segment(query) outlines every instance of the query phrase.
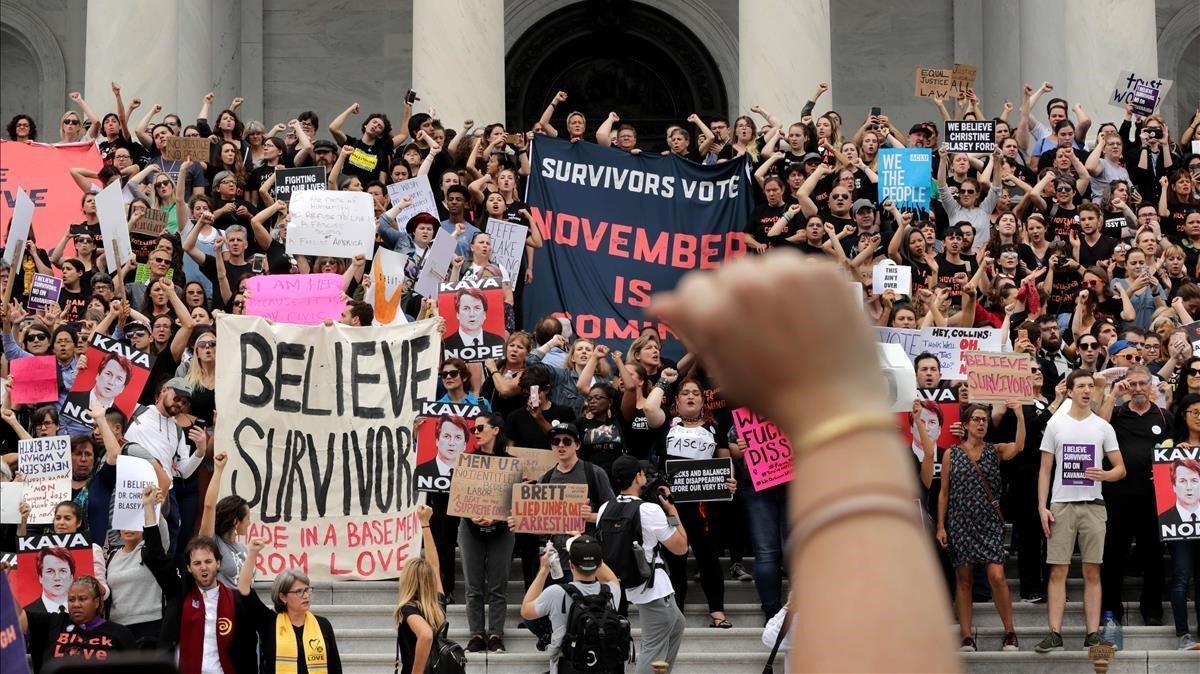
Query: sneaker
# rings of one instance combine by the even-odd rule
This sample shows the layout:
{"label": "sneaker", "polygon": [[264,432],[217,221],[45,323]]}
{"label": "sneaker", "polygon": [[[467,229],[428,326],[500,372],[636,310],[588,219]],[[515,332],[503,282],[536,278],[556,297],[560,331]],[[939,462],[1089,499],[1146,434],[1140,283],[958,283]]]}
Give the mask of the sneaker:
{"label": "sneaker", "polygon": [[1034,594],[1027,596],[1022,596],[1021,601],[1022,603],[1035,604],[1041,604],[1046,602],[1045,596],[1041,594]]}
{"label": "sneaker", "polygon": [[1001,651],[1019,651],[1019,645],[1017,635],[1013,632],[1009,632],[1004,635]]}
{"label": "sneaker", "polygon": [[501,635],[493,634],[487,639],[487,650],[491,653],[506,653]]}
{"label": "sneaker", "polygon": [[1055,651],[1063,650],[1064,646],[1061,634],[1057,632],[1050,632],[1043,640],[1036,645],[1034,650],[1039,653],[1049,653]]}
{"label": "sneaker", "polygon": [[483,652],[486,648],[486,643],[483,636],[478,634],[471,637],[466,647],[466,651],[472,653]]}
{"label": "sneaker", "polygon": [[963,638],[959,650],[961,652],[977,652],[977,646],[974,638],[972,637],[968,636]]}
{"label": "sneaker", "polygon": [[749,582],[753,580],[753,576],[747,572],[744,566],[740,563],[735,563],[730,566],[729,574],[732,579],[744,582]]}
{"label": "sneaker", "polygon": [[1192,636],[1191,634],[1184,634],[1179,637],[1178,646],[1178,650],[1200,650],[1200,646]]}
{"label": "sneaker", "polygon": [[1113,647],[1114,644],[1102,638],[1099,632],[1090,632],[1086,637],[1084,643],[1084,648],[1089,648],[1095,646],[1104,646]]}

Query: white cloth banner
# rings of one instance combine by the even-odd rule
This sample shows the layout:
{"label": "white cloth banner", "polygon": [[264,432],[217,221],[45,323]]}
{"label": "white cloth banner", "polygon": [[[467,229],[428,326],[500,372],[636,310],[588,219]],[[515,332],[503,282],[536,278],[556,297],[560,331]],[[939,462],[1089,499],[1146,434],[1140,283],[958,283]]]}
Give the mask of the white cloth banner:
{"label": "white cloth banner", "polygon": [[397,577],[405,560],[420,553],[420,532],[413,476],[417,453],[413,428],[422,400],[434,398],[441,342],[434,320],[382,327],[272,325],[257,317],[222,315],[217,322],[218,341],[223,345],[222,366],[217,372],[215,446],[229,451],[229,463],[223,475],[222,494],[236,494],[248,500],[254,525],[249,535],[268,540],[260,564],[272,574],[285,567],[299,567],[315,581],[339,579],[384,579]]}

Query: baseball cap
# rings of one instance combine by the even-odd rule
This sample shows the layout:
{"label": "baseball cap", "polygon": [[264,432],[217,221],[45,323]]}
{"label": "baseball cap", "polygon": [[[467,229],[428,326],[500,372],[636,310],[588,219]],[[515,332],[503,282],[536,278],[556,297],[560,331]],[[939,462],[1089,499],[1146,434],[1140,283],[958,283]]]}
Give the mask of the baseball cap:
{"label": "baseball cap", "polygon": [[909,129],[908,134],[924,134],[929,135],[930,131],[926,125],[922,123],[919,123],[914,125]]}
{"label": "baseball cap", "polygon": [[617,491],[622,491],[628,488],[632,485],[638,473],[643,471],[643,466],[641,461],[634,456],[626,454],[619,457],[614,461],[611,471],[612,487]]}
{"label": "baseball cap", "polygon": [[602,552],[599,542],[591,536],[581,535],[567,541],[568,555],[571,563],[581,571],[590,572],[597,570],[602,560]]}
{"label": "baseball cap", "polygon": [[547,438],[552,439],[559,435],[568,435],[574,438],[578,443],[581,437],[579,432],[575,425],[570,423],[562,423],[554,422],[554,426],[547,432]]}
{"label": "baseball cap", "polygon": [[1136,345],[1126,340],[1118,340],[1111,344],[1108,350],[1109,356],[1113,356],[1126,349],[1137,349]]}
{"label": "baseball cap", "polygon": [[804,155],[802,162],[806,163],[810,161],[822,161],[822,156],[815,152],[809,152]]}
{"label": "baseball cap", "polygon": [[861,209],[868,209],[875,210],[875,205],[869,200],[865,198],[860,198],[853,203],[852,208],[852,213],[856,216]]}
{"label": "baseball cap", "polygon": [[132,320],[127,323],[125,329],[125,333],[128,334],[131,330],[135,330],[139,329],[148,333],[151,329],[150,326],[144,322],[136,320]]}
{"label": "baseball cap", "polygon": [[169,388],[173,390],[178,394],[185,395],[190,398],[193,393],[193,387],[187,380],[181,377],[175,377],[170,379],[164,384],[164,388]]}
{"label": "baseball cap", "polygon": [[324,139],[313,142],[313,152],[324,151],[337,152],[337,147],[332,141]]}

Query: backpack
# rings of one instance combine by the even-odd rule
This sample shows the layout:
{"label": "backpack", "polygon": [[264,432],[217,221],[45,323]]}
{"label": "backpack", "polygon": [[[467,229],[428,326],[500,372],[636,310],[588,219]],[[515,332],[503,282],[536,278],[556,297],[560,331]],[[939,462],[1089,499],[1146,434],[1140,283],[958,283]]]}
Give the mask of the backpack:
{"label": "backpack", "polygon": [[[612,593],[607,585],[601,584],[599,593],[595,595],[584,595],[572,582],[564,585],[563,611],[567,614],[566,629],[561,645],[561,658],[559,662],[559,672],[568,672],[606,674],[624,671],[625,663],[634,661],[630,622],[612,606]],[[566,597],[573,599],[568,612],[566,605]]]}
{"label": "backpack", "polygon": [[601,547],[602,558],[620,580],[622,587],[630,589],[645,585],[649,588],[653,587],[655,569],[667,567],[658,559],[659,545],[655,544],[652,563],[647,563],[642,549],[642,529],[640,517],[641,500],[636,499],[629,501],[613,500],[608,503],[596,525],[596,537]]}
{"label": "backpack", "polygon": [[[455,642],[448,639],[448,622],[445,622],[435,634],[428,659],[425,674],[465,674],[467,660],[463,648]],[[397,628],[396,651],[394,674],[399,673],[400,663],[400,630]]]}

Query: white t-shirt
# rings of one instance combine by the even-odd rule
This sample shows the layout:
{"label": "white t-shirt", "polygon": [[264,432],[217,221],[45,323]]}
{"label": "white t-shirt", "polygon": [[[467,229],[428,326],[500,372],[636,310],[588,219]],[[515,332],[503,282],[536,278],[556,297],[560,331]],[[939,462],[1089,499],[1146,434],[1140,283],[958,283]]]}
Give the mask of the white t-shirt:
{"label": "white t-shirt", "polygon": [[1102,498],[1102,488],[1099,482],[1083,475],[1086,468],[1102,468],[1103,453],[1111,453],[1119,451],[1115,432],[1110,424],[1094,413],[1082,420],[1077,420],[1068,414],[1053,416],[1047,425],[1040,449],[1044,452],[1053,454],[1057,467],[1052,485],[1051,499],[1052,503],[1090,501]]}
{"label": "white t-shirt", "polygon": [[666,442],[666,454],[670,457],[685,459],[708,459],[713,458],[717,444],[712,430],[706,426],[687,427],[683,425],[680,419],[676,418],[672,421],[672,425],[667,435]]}
{"label": "white t-shirt", "polygon": [[[654,564],[654,549],[661,543],[672,537],[675,532],[675,527],[668,524],[665,512],[658,504],[642,502],[639,511],[642,530],[642,547],[647,563]],[[626,589],[626,596],[629,603],[637,605],[644,604],[674,594],[669,575],[664,568],[658,567],[653,570],[653,588],[647,588],[646,584]],[[641,501],[637,497],[625,495],[617,496],[617,501],[626,502],[636,500]],[[597,521],[601,518],[608,503],[604,503],[597,512]],[[663,559],[660,552],[659,561]]]}

